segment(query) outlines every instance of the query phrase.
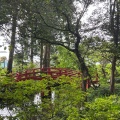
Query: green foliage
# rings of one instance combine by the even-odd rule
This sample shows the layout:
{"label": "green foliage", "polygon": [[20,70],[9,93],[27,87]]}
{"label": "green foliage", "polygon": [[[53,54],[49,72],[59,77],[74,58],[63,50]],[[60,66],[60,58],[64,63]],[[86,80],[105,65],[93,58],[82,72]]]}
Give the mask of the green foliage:
{"label": "green foliage", "polygon": [[109,88],[109,84],[107,83],[105,84],[101,84],[100,87],[94,90],[93,88],[89,88],[87,91],[88,93],[87,100],[89,101],[93,101],[95,98],[100,97],[109,96],[110,94]]}
{"label": "green foliage", "polygon": [[25,65],[19,64],[18,66],[18,64],[14,66],[13,70],[12,68],[13,72],[13,73],[20,72],[31,69],[36,68],[37,65],[33,63],[28,63]]}
{"label": "green foliage", "polygon": [[52,89],[54,89],[56,94],[56,98],[54,102],[55,106],[55,113],[54,111],[55,118],[53,119],[57,119],[59,120],[64,119],[68,120],[75,119],[79,119],[80,117],[80,113],[79,115],[80,110],[80,106],[81,107],[83,102],[84,102],[86,94],[81,91],[79,87],[80,87],[80,83],[77,78],[75,80],[75,78],[71,80],[70,78],[61,77],[63,78],[59,80],[60,84],[60,85],[54,88]]}
{"label": "green foliage", "polygon": [[119,96],[120,96],[120,84],[115,84],[115,94]]}
{"label": "green foliage", "polygon": [[119,63],[116,67],[116,77],[120,77],[120,66]]}
{"label": "green foliage", "polygon": [[104,65],[100,64],[96,65],[98,76],[99,81],[103,83],[104,83],[108,82],[106,81],[110,79],[111,71],[111,64],[109,63]]}
{"label": "green foliage", "polygon": [[116,120],[120,119],[120,110],[119,112],[120,108],[120,97],[118,96],[113,95],[113,96],[106,97],[102,98],[96,98],[95,101],[88,103],[86,103],[87,110],[84,112],[86,112],[85,117],[83,120]]}
{"label": "green foliage", "polygon": [[31,69],[36,67],[37,66],[33,63],[28,63],[28,64],[23,66],[23,69]]}
{"label": "green foliage", "polygon": [[[17,119],[24,120],[38,119],[47,120],[49,119],[56,120],[105,120],[109,119],[110,120],[115,120],[120,119],[119,111],[120,107],[120,97],[118,96],[108,96],[110,95],[109,90],[109,85],[107,84],[101,85],[99,89],[93,90],[91,87],[86,93],[80,90],[81,83],[80,79],[76,77],[70,78],[65,76],[61,76],[61,77],[55,80],[54,80],[48,76],[47,79],[44,79],[41,81],[28,80],[24,81],[16,82],[10,77],[3,76],[0,81],[0,108],[2,109],[6,107],[10,110],[11,110],[16,114],[13,116],[9,116],[8,119]],[[38,103],[34,103],[34,95],[44,91],[44,95]],[[116,94],[120,95],[120,88],[118,83],[116,86]],[[55,96],[51,99],[49,95],[50,91],[50,90],[55,92]],[[89,102],[85,102],[86,96],[88,101]],[[1,119],[3,118],[1,115]]]}
{"label": "green foliage", "polygon": [[[100,87],[95,90],[93,88],[89,88],[87,91],[88,96],[87,94],[87,99],[90,103],[90,101],[94,101],[95,98],[103,97],[112,95],[110,93],[110,89],[109,91],[110,87],[110,83],[102,83],[101,82]],[[119,83],[117,84],[116,82],[115,86],[115,90],[114,94],[120,96],[120,84]]]}
{"label": "green foliage", "polygon": [[41,82],[41,84],[39,84],[39,81],[35,81],[31,80],[25,81],[15,82],[8,77],[7,77],[2,81],[0,81],[0,93],[1,107],[6,107],[3,105],[7,105],[5,104],[9,105],[13,104],[18,106],[24,103],[29,102],[30,96],[32,99],[32,95],[33,95],[38,92],[45,87],[44,86]]}
{"label": "green foliage", "polygon": [[0,68],[0,78],[2,78],[5,74],[6,76],[7,69]]}
{"label": "green foliage", "polygon": [[116,77],[115,79],[115,83],[120,83],[120,77]]}
{"label": "green foliage", "polygon": [[[10,116],[14,119],[18,119],[23,120],[34,118],[48,119],[53,118],[53,120],[60,119],[67,119],[69,120],[73,118],[78,119],[79,119],[80,115],[79,114],[80,110],[79,109],[84,101],[85,97],[86,94],[81,91],[80,88],[80,80],[77,78],[71,78],[63,76],[55,80],[55,81],[49,77],[48,78],[41,81],[26,80],[26,81],[15,82],[13,78],[12,80],[11,77],[4,77],[0,82],[0,108],[2,109],[5,107],[15,112],[15,116]],[[42,98],[42,102],[41,102],[37,104],[34,103],[34,95],[43,91],[45,96]],[[53,102],[49,97],[49,92],[50,88],[53,91],[55,91],[55,99]]]}
{"label": "green foliage", "polygon": [[58,53],[53,55],[52,58],[54,65],[54,66],[62,68],[67,68],[78,69],[78,61],[74,54],[69,51],[66,49],[60,46],[58,47],[57,48]]}

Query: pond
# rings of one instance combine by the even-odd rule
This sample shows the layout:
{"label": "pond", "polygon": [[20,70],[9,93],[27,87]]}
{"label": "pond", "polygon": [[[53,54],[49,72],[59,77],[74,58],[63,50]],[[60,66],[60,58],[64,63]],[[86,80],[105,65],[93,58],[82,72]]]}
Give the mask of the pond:
{"label": "pond", "polygon": [[[9,110],[6,106],[4,109],[0,109],[0,116],[4,117],[11,116],[15,116],[15,112],[11,110]],[[39,93],[35,95],[34,98],[34,102],[33,100],[34,104],[41,104],[42,102],[41,97],[41,93]],[[51,101],[53,104],[55,97],[55,91],[52,91],[51,94]],[[8,120],[6,117],[4,120]]]}

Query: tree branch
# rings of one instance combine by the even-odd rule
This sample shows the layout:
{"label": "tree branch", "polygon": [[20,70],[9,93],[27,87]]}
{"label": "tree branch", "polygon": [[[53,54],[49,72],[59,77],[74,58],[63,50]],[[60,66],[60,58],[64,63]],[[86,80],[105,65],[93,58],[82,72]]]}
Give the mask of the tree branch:
{"label": "tree branch", "polygon": [[46,22],[44,18],[41,14],[41,13],[37,11],[37,13],[35,10],[35,13],[39,14],[42,20],[47,27],[52,28],[56,30],[63,31],[69,31],[65,29],[61,29],[50,25]]}
{"label": "tree branch", "polygon": [[49,40],[45,38],[39,37],[34,34],[35,35],[34,38],[41,40],[43,40],[47,42],[48,43],[55,45],[59,45],[63,47],[72,52],[74,52],[74,49],[72,49],[69,47],[64,45],[64,43],[62,44],[61,42],[53,41]]}

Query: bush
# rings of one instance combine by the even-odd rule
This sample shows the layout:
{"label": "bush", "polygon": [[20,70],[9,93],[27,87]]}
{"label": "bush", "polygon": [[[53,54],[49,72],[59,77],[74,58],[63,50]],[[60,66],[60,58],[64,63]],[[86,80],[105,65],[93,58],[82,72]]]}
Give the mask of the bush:
{"label": "bush", "polygon": [[87,108],[84,112],[85,116],[84,114],[85,118],[82,120],[119,120],[120,118],[120,97],[118,96],[113,95],[113,96],[106,97],[100,98],[96,98],[95,101],[88,103],[86,103],[86,108]]}
{"label": "bush", "polygon": [[120,96],[120,84],[115,84],[115,94],[119,96]]}
{"label": "bush", "polygon": [[[108,84],[101,85],[98,89],[94,90],[91,88],[87,91],[88,97],[88,101],[90,102],[85,103],[86,93],[80,90],[80,82],[79,78],[71,78],[63,76],[55,80],[51,78],[45,79],[41,81],[25,80],[27,81],[16,82],[8,77],[4,77],[0,82],[0,88],[1,108],[7,107],[8,108],[14,111],[15,111],[15,116],[11,116],[7,118],[10,119],[18,119],[22,120],[31,119],[41,119],[45,120],[49,119],[56,120],[108,120],[116,120],[120,119],[119,111],[120,107],[120,100],[119,96],[110,96]],[[48,96],[49,94],[50,89],[55,92],[55,98],[56,99],[52,100],[48,97],[43,97],[41,98],[42,102],[40,102],[37,104],[34,103],[34,95],[42,91],[44,91],[45,96]],[[116,87],[116,92],[120,93],[120,88],[118,84]]]}
{"label": "bush", "polygon": [[[68,120],[75,119],[79,119],[80,117],[80,112],[81,104],[84,102],[86,94],[80,90],[80,82],[78,78],[71,78],[63,76],[61,78],[54,80],[50,78],[39,81],[29,80],[17,82],[13,82],[15,81],[9,78],[11,77],[4,77],[4,80],[0,81],[0,90],[1,108],[7,107],[9,109],[13,111],[15,111],[15,116],[10,116],[9,118],[24,120],[31,119],[43,119],[47,120],[48,119],[59,120],[64,119]],[[51,101],[52,100],[48,97],[43,97],[41,98],[42,102],[37,103],[39,104],[34,104],[34,95],[43,91],[45,96],[49,96],[49,93],[50,89],[56,93],[55,95],[55,99]]]}
{"label": "bush", "polygon": [[109,84],[101,84],[99,88],[98,86],[98,88],[94,90],[93,88],[89,88],[87,91],[88,94],[87,99],[89,101],[93,101],[95,98],[100,97],[109,96],[110,95]]}
{"label": "bush", "polygon": [[120,78],[118,77],[119,78],[115,78],[115,83],[120,83]]}

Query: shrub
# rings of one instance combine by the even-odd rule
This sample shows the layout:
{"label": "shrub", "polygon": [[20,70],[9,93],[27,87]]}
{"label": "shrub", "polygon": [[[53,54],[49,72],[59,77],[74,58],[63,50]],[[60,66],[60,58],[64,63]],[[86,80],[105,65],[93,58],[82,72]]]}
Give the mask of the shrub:
{"label": "shrub", "polygon": [[[75,119],[79,119],[80,117],[80,112],[81,104],[84,102],[86,94],[81,91],[80,88],[80,82],[78,78],[71,78],[63,76],[62,77],[56,80],[54,80],[49,77],[48,78],[41,81],[25,80],[27,81],[13,82],[15,81],[9,78],[11,77],[4,77],[4,80],[0,81],[0,90],[1,108],[7,107],[7,108],[13,110],[11,111],[15,111],[15,116],[10,116],[9,118],[24,120],[29,119],[48,119],[59,120],[64,119],[68,120]],[[48,97],[45,97],[41,98],[42,102],[37,103],[39,104],[34,104],[34,95],[42,91],[44,91],[44,95],[47,96],[49,95],[49,91],[50,89],[56,93],[55,95],[55,99],[51,101],[52,100]]]}
{"label": "shrub", "polygon": [[120,119],[120,97],[118,96],[113,95],[113,96],[106,97],[100,98],[96,98],[95,101],[88,103],[86,103],[86,108],[88,108],[84,111],[85,115],[85,118],[82,120],[116,120]]}
{"label": "shrub", "polygon": [[93,88],[89,88],[87,91],[88,93],[87,100],[90,101],[94,100],[96,97],[100,97],[109,96],[110,95],[109,84],[101,84],[99,88],[98,86],[98,88],[94,90]]}

